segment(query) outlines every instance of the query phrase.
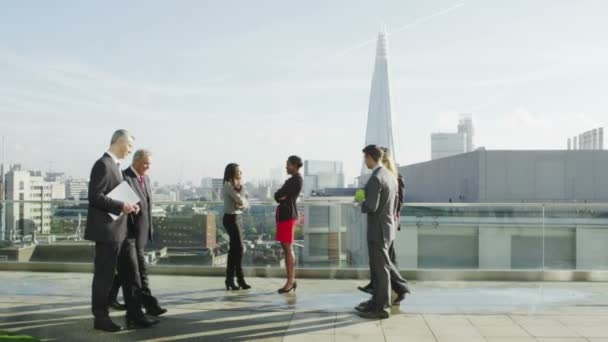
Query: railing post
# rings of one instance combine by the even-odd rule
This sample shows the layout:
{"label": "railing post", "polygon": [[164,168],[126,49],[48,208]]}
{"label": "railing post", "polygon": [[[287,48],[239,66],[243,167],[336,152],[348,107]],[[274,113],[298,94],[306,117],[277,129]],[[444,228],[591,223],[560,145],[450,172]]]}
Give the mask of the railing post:
{"label": "railing post", "polygon": [[542,206],[542,270],[545,270],[545,241],[546,237],[545,232],[545,203],[543,203]]}

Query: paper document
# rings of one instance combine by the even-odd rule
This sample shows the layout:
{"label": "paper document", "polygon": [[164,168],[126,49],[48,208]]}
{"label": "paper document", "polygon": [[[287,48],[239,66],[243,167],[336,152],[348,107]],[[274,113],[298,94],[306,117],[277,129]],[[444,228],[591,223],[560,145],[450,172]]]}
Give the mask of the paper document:
{"label": "paper document", "polygon": [[[140,198],[138,196],[129,185],[126,181],[123,181],[109,193],[106,196],[112,199],[131,204],[136,204],[140,202]],[[110,213],[108,213],[114,221],[123,214],[117,215]]]}

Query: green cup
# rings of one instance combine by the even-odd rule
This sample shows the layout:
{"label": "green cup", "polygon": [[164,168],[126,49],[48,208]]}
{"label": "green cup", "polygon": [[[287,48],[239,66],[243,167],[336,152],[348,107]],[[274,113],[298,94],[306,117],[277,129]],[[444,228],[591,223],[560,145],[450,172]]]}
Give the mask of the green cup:
{"label": "green cup", "polygon": [[365,200],[365,190],[363,189],[358,189],[355,194],[355,202],[361,203],[362,202]]}

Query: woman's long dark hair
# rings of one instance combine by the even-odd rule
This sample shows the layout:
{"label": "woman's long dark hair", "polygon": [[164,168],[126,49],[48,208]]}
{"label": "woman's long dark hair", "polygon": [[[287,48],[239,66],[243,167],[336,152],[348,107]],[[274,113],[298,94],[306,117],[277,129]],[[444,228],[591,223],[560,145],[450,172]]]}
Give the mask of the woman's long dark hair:
{"label": "woman's long dark hair", "polygon": [[235,163],[231,163],[226,166],[224,174],[223,183],[229,182],[233,181],[236,175],[237,167],[238,169],[239,165]]}

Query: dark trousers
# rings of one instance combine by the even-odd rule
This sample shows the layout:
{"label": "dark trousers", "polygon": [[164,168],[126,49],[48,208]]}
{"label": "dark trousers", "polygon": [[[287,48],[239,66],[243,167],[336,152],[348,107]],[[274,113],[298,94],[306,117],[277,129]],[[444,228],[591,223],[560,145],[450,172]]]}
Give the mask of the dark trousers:
{"label": "dark trousers", "polygon": [[373,286],[373,292],[371,300],[371,306],[373,310],[379,310],[390,307],[390,297],[391,285],[397,293],[409,292],[407,282],[401,276],[395,265],[391,261],[389,254],[389,243],[382,241],[368,241],[368,248],[370,264],[370,270]]}
{"label": "dark trousers", "polygon": [[[160,307],[159,306],[158,300],[152,295],[149,284],[147,265],[145,261],[145,256],[144,249],[136,245],[137,263],[139,278],[138,286],[140,287],[141,300],[143,307],[147,310]],[[111,290],[109,296],[109,301],[116,301],[121,284],[118,275],[115,275]],[[124,295],[124,289],[123,291],[123,297]]]}
{"label": "dark trousers", "polygon": [[226,273],[226,278],[233,279],[234,275],[242,279],[244,276],[242,268],[243,246],[241,232],[241,219],[240,215],[228,214],[223,215],[223,225],[227,232],[230,239]]}
{"label": "dark trousers", "polygon": [[93,314],[96,319],[101,319],[109,317],[108,304],[108,298],[112,285],[116,269],[118,269],[118,275],[123,291],[128,316],[134,318],[138,318],[143,316],[141,309],[140,293],[135,245],[134,239],[126,239],[120,242],[97,242],[95,247],[94,274],[92,288],[92,310]]}
{"label": "dark trousers", "polygon": [[[399,294],[403,292],[403,284],[405,284],[405,292],[409,293],[410,292],[408,284],[406,279],[402,277],[399,271],[397,261],[397,257],[396,252],[394,247],[395,241],[393,241],[389,246],[388,255],[389,253],[389,258],[391,262],[394,267],[391,267],[390,278],[390,282],[392,290]],[[369,286],[374,287],[373,278],[372,278]]]}

